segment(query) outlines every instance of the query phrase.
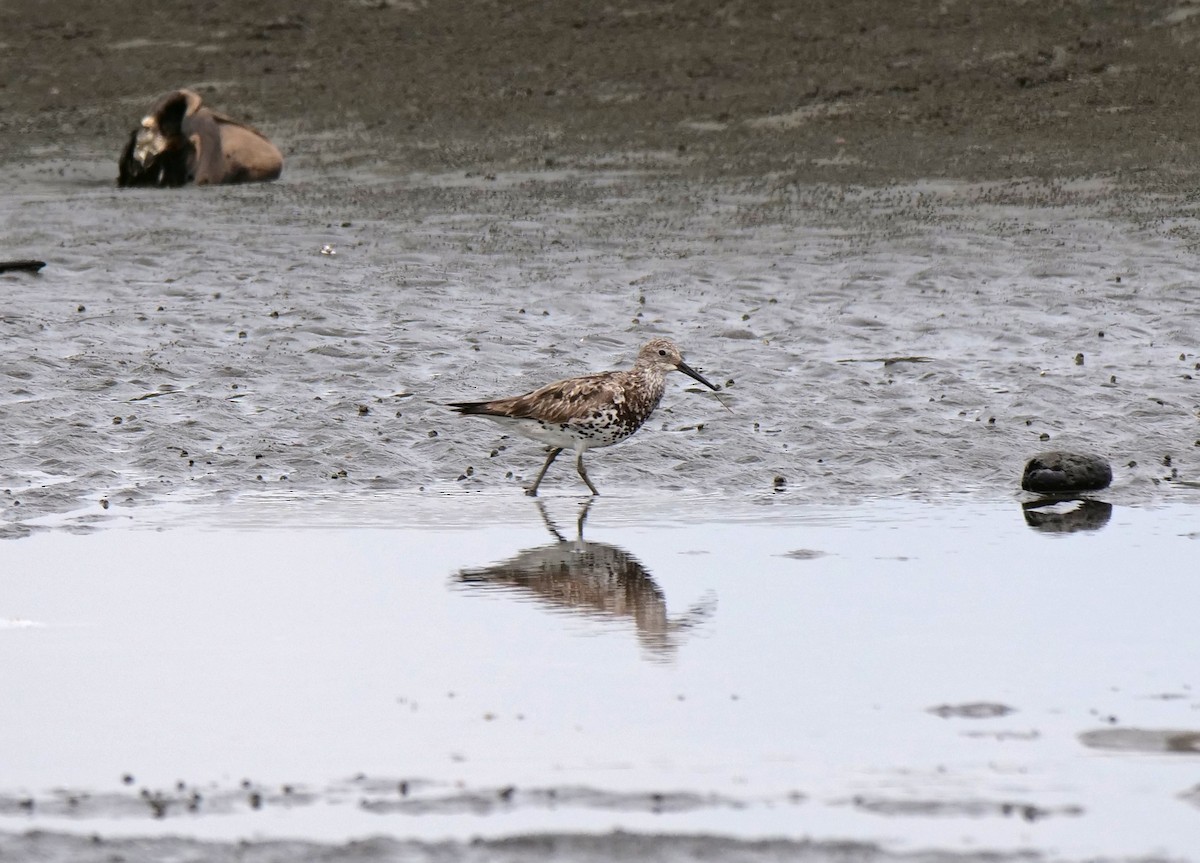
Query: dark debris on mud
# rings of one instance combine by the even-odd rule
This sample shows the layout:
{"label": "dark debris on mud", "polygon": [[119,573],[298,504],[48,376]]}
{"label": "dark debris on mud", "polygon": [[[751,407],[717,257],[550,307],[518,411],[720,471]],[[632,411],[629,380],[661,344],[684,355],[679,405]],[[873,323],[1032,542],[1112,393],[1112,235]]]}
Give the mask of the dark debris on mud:
{"label": "dark debris on mud", "polygon": [[[0,817],[36,816],[84,821],[94,819],[127,818],[169,819],[205,815],[223,815],[273,809],[300,809],[317,804],[351,806],[377,815],[487,815],[519,809],[596,809],[616,812],[675,813],[707,809],[743,809],[750,801],[715,794],[686,791],[618,792],[583,786],[521,787],[511,785],[478,789],[452,788],[425,780],[359,776],[324,787],[311,787],[299,784],[265,785],[247,780],[231,787],[213,784],[195,785],[181,781],[168,788],[138,787],[130,776],[124,789],[107,791],[59,789],[39,795],[0,794]],[[795,791],[775,801],[780,805],[798,805],[805,797]]]}

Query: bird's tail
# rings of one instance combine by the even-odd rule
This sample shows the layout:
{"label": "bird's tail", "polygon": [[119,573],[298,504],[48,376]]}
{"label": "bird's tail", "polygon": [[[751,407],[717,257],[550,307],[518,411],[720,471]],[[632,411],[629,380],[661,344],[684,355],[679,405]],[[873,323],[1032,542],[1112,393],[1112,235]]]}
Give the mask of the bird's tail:
{"label": "bird's tail", "polygon": [[493,413],[489,408],[490,402],[456,402],[445,405],[460,414],[467,415],[487,415]]}

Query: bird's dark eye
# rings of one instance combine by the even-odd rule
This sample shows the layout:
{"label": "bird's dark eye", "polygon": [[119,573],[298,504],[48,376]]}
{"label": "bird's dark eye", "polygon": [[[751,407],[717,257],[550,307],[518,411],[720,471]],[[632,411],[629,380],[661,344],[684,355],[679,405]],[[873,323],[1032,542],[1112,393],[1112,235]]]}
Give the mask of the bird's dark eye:
{"label": "bird's dark eye", "polygon": [[660,356],[664,356],[664,358],[667,354],[667,353],[665,349],[660,349],[658,353],[659,353]]}

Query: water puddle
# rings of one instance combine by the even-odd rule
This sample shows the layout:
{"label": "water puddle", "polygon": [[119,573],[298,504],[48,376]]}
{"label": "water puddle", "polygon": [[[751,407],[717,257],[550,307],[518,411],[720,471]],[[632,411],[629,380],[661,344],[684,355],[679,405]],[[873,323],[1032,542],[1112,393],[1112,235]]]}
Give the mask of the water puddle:
{"label": "water puddle", "polygon": [[1193,593],[1194,506],[1110,507],[1104,519],[1046,531],[1017,500],[934,504],[882,499],[844,507],[669,497],[529,500],[498,495],[379,496],[356,499],[255,496],[150,507],[92,533],[46,530],[0,545],[0,640],[16,661],[0,664],[3,728],[0,828],[231,841],[248,835],[338,842],[370,835],[406,842],[613,830],[864,843],[890,854],[926,849],[1085,855],[1188,854],[1196,837],[1194,742],[1200,731],[1194,609],[1175,598]]}

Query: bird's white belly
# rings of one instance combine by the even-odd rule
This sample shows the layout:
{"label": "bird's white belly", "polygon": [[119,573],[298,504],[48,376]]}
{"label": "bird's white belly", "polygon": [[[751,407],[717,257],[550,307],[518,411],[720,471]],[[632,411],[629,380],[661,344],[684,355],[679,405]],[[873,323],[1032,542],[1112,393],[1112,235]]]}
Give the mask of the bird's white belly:
{"label": "bird's white belly", "polygon": [[488,418],[521,435],[552,447],[575,450],[605,447],[616,443],[630,436],[636,428],[630,429],[611,422],[598,421],[568,424],[564,423],[553,423],[535,419],[489,416]]}

